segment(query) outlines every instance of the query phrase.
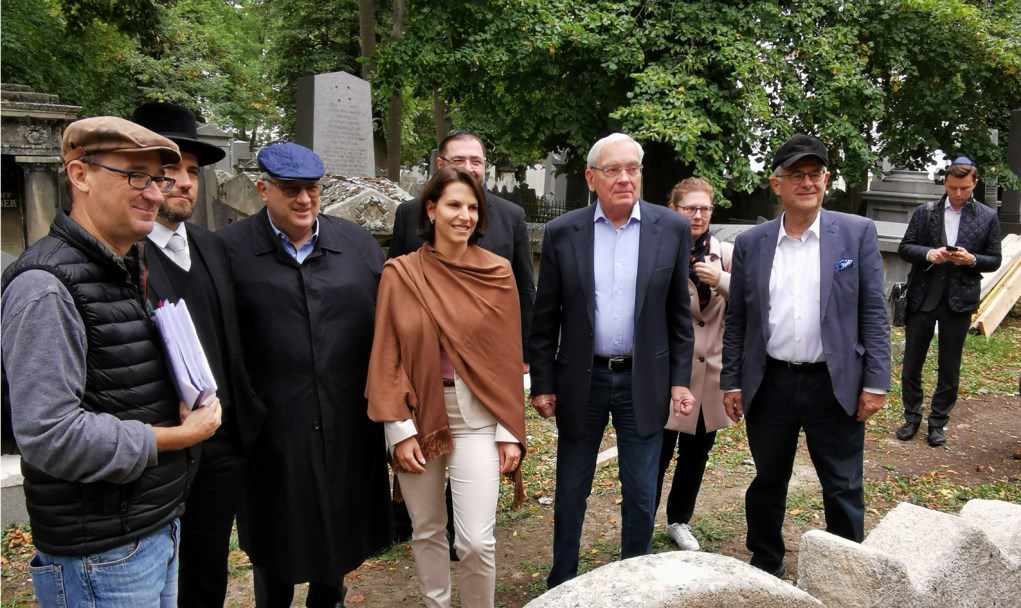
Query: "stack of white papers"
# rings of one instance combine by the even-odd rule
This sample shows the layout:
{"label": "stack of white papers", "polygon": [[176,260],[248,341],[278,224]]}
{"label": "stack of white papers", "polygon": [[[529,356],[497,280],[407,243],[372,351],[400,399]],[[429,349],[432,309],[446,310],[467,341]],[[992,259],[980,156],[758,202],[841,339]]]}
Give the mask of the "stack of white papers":
{"label": "stack of white papers", "polygon": [[174,303],[162,302],[155,312],[154,321],[161,334],[177,387],[180,399],[191,409],[210,403],[215,396],[217,387],[196,330],[184,300]]}

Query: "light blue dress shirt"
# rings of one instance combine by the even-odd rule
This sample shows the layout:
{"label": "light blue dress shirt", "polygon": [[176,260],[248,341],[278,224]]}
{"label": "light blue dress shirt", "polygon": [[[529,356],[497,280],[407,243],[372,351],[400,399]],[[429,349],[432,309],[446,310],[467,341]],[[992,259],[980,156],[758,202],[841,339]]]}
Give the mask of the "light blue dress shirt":
{"label": "light blue dress shirt", "polygon": [[313,227],[313,233],[311,238],[303,244],[300,248],[296,248],[287,235],[280,230],[273,222],[271,217],[267,214],[270,225],[277,236],[283,245],[285,250],[289,254],[300,264],[304,261],[313,250],[318,237],[318,218]]}
{"label": "light blue dress shirt", "polygon": [[599,356],[631,356],[633,351],[635,300],[640,230],[640,206],[636,200],[629,218],[618,230],[606,217],[598,200],[594,215],[594,245],[593,258],[595,301],[594,353]]}

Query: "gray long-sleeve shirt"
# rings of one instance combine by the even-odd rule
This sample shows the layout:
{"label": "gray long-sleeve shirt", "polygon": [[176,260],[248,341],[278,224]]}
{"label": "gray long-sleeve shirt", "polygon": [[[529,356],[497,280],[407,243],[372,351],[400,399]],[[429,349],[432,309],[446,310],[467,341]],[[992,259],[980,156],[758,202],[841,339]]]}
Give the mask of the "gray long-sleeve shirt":
{"label": "gray long-sleeve shirt", "polygon": [[87,343],[84,324],[67,289],[54,275],[43,270],[29,270],[17,276],[4,291],[2,305],[2,357],[10,391],[12,428],[24,461],[54,477],[70,481],[126,483],[138,478],[146,467],[157,464],[156,444],[150,425],[134,420],[121,420],[109,414],[88,412],[81,405],[85,382]]}

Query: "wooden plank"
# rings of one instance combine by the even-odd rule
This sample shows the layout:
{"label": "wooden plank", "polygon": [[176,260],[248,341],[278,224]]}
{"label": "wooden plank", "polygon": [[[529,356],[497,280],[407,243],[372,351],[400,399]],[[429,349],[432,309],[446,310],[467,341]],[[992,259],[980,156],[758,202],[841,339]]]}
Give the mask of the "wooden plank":
{"label": "wooden plank", "polygon": [[1003,238],[1001,245],[1002,261],[999,269],[990,273],[984,273],[981,280],[980,298],[984,299],[1000,280],[1010,269],[1017,256],[1021,256],[1021,235],[1015,234],[1010,234]]}
{"label": "wooden plank", "polygon": [[993,333],[1021,297],[1021,263],[1016,263],[1011,271],[998,286],[982,313],[977,316],[974,323],[982,335],[987,337]]}
{"label": "wooden plank", "polygon": [[1007,278],[1021,265],[1021,255],[1014,257],[1013,261],[1009,264],[1001,265],[1005,273],[993,288],[980,301],[978,309],[973,316],[973,323],[972,327],[976,326],[974,322],[977,318],[987,307],[991,302],[993,298],[999,290],[1003,288]]}

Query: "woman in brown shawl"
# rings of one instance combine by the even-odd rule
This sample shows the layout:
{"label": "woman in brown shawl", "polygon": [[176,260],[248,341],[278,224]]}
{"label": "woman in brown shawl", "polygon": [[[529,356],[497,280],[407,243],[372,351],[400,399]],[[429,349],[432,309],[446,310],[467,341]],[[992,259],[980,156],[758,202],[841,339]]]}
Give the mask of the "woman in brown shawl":
{"label": "woman in brown shawl", "polygon": [[416,252],[387,261],[380,282],[367,389],[370,419],[383,422],[393,454],[393,463],[413,524],[412,544],[418,577],[428,607],[449,607],[451,586],[444,493],[445,477],[448,473],[453,495],[461,604],[465,607],[493,607],[495,591],[495,517],[501,472],[515,479],[516,503],[522,499],[519,465],[524,452],[525,435],[519,299],[509,262],[476,245],[486,228],[485,194],[471,175],[458,167],[443,167],[424,187],[420,234],[426,243]]}

